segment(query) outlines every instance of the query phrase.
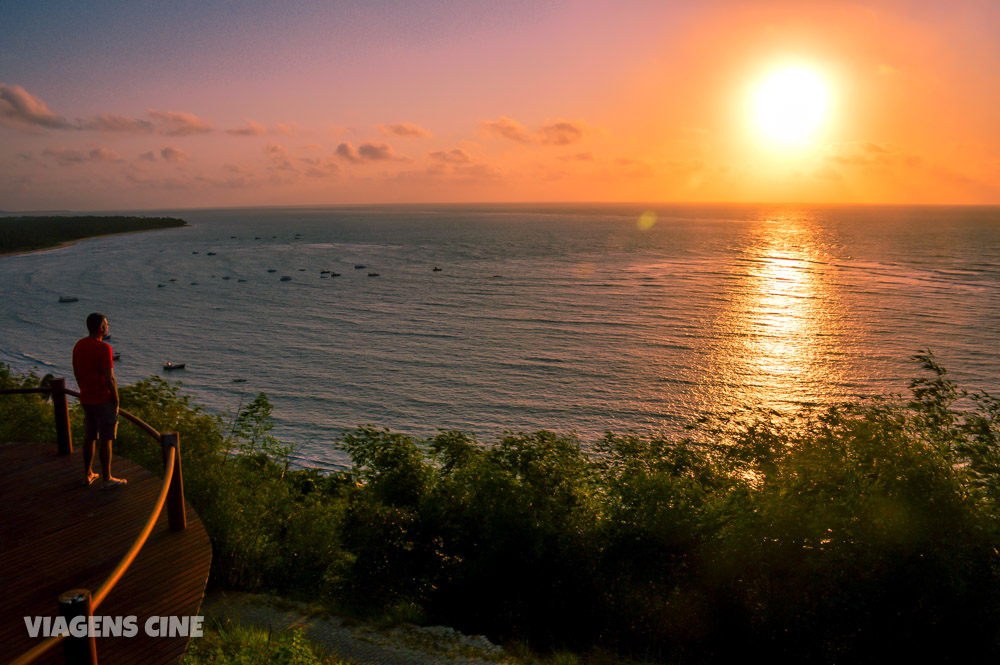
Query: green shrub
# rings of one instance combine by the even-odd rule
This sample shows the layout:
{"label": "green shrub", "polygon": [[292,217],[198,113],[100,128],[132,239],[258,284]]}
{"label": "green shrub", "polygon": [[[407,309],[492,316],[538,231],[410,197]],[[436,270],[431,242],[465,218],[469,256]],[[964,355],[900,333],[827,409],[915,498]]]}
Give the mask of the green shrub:
{"label": "green shrub", "polygon": [[208,627],[203,637],[192,639],[180,665],[351,665],[345,661],[334,659],[325,654],[323,650],[309,642],[301,628],[297,627],[273,633],[259,628],[227,623],[222,625]]}
{"label": "green shrub", "polygon": [[[545,431],[507,435],[488,445],[460,432],[443,432],[427,442],[369,426],[346,432],[341,441],[355,464],[349,473],[327,475],[288,468],[288,449],[270,436],[270,403],[261,394],[237,414],[228,429],[156,376],[121,390],[123,405],[159,429],[180,431],[186,491],[213,540],[213,585],[320,598],[339,608],[390,619],[423,619],[547,650],[603,648],[627,657],[674,662],[725,662],[759,651],[780,662],[950,661],[1000,657],[1000,402],[985,393],[968,393],[955,386],[928,352],[916,357],[924,373],[911,384],[911,397],[868,399],[787,416],[754,408],[724,417],[700,418],[685,437],[608,433],[586,454],[575,437]],[[26,399],[4,431],[15,440],[44,431],[52,411],[41,399]],[[160,453],[147,437],[123,424],[117,451],[158,469]],[[15,377],[7,370],[0,382],[35,384],[37,377]]]}

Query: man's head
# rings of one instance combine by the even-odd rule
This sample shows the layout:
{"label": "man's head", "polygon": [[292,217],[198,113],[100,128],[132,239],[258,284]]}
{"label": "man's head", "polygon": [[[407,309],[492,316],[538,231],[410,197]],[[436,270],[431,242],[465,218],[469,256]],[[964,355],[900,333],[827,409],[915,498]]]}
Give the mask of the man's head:
{"label": "man's head", "polygon": [[89,333],[95,335],[101,333],[106,321],[106,317],[100,313],[91,313],[87,318],[86,322]]}

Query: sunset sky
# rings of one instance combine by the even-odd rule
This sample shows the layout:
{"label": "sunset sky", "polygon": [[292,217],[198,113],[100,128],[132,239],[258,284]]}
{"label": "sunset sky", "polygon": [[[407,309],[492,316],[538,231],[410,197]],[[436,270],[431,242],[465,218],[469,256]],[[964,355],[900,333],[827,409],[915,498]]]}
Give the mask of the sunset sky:
{"label": "sunset sky", "polygon": [[[704,1],[481,1],[299,0],[231,2],[122,0],[84,3],[38,0],[0,5],[0,210],[95,210],[358,203],[537,201],[779,201],[857,203],[1000,203],[1000,2],[988,0],[836,2]],[[816,121],[792,139],[776,138],[754,110],[765,82],[789,68],[808,73],[822,90]],[[799,98],[765,99],[794,113],[770,120],[780,128],[797,122]]]}

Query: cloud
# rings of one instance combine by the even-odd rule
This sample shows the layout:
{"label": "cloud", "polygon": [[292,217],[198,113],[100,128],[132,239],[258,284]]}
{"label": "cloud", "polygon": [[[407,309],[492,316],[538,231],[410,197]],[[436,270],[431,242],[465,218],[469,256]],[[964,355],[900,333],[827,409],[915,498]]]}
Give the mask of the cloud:
{"label": "cloud", "polygon": [[335,151],[336,155],[352,163],[359,163],[363,160],[355,147],[349,142],[345,142],[338,145]]}
{"label": "cloud", "polygon": [[410,123],[404,122],[390,125],[380,125],[375,128],[384,136],[389,137],[416,138],[429,138],[433,135],[429,131],[425,129]]}
{"label": "cloud", "polygon": [[584,133],[582,128],[572,123],[565,121],[560,121],[552,124],[544,126],[538,131],[539,140],[542,144],[549,145],[557,145],[561,146],[576,143],[582,140]]}
{"label": "cloud", "polygon": [[73,127],[64,118],[50,111],[44,101],[28,92],[21,86],[0,83],[0,124],[17,129],[21,129],[29,131],[41,129],[65,129]]}
{"label": "cloud", "polygon": [[156,158],[155,153],[151,151],[144,153],[140,154],[138,158],[141,160],[155,162]]}
{"label": "cloud", "polygon": [[340,168],[331,157],[325,157],[323,158],[302,158],[301,162],[306,165],[305,176],[313,178],[323,178],[332,176],[338,173]]}
{"label": "cloud", "polygon": [[271,168],[290,171],[295,171],[297,170],[292,161],[289,151],[284,147],[279,144],[269,141],[265,151],[272,163]]}
{"label": "cloud", "polygon": [[909,167],[915,168],[921,166],[923,162],[921,156],[902,153],[892,145],[881,145],[871,142],[850,142],[831,145],[825,158],[827,162],[847,166],[872,167],[886,167],[901,163]]}
{"label": "cloud", "polygon": [[496,179],[501,176],[501,172],[494,168],[484,164],[475,164],[471,165],[456,166],[453,173],[467,178],[480,179]]}
{"label": "cloud", "polygon": [[622,169],[629,177],[640,178],[647,178],[655,175],[655,171],[652,166],[643,162],[629,158],[618,158],[614,160],[614,164]]}
{"label": "cloud", "polygon": [[128,118],[116,114],[106,113],[89,120],[78,120],[76,126],[80,129],[87,129],[105,132],[142,133],[150,133],[154,131],[154,126],[152,122],[145,120],[140,120]]}
{"label": "cloud", "polygon": [[384,144],[368,142],[364,142],[358,147],[358,152],[363,158],[374,161],[381,161],[394,159],[395,155],[391,146]]}
{"label": "cloud", "polygon": [[503,138],[514,141],[524,143],[529,143],[533,142],[533,137],[524,127],[514,120],[503,116],[498,119],[491,121],[484,121],[480,123],[480,131],[488,136]]}
{"label": "cloud", "polygon": [[439,162],[451,164],[466,164],[471,162],[471,157],[464,150],[456,148],[448,151],[438,151],[429,153],[429,157],[434,160]]}
{"label": "cloud", "polygon": [[43,151],[43,155],[51,158],[55,160],[61,165],[66,166],[87,163],[109,163],[122,161],[121,156],[111,150],[101,147],[87,151],[83,151],[66,148],[48,148]]}
{"label": "cloud", "polygon": [[245,119],[246,126],[224,130],[226,134],[237,136],[244,136],[251,137],[269,135],[289,135],[293,133],[293,127],[287,124],[280,123],[269,127],[249,119]]}
{"label": "cloud", "polygon": [[246,119],[246,127],[225,130],[227,134],[238,136],[262,136],[267,134],[268,132],[267,128],[262,124]]}
{"label": "cloud", "polygon": [[576,154],[562,156],[558,158],[562,161],[570,161],[589,162],[594,161],[594,155],[590,152],[581,152]]}
{"label": "cloud", "polygon": [[385,144],[366,141],[356,148],[349,142],[345,142],[338,145],[335,151],[336,155],[350,162],[355,164],[367,161],[384,161],[398,159],[402,159],[396,156],[391,146]]}
{"label": "cloud", "polygon": [[203,120],[192,114],[184,112],[148,110],[148,114],[152,117],[159,133],[169,136],[184,136],[214,132],[213,126],[207,121]]}
{"label": "cloud", "polygon": [[167,146],[161,149],[160,154],[165,161],[172,163],[182,163],[190,158],[190,154],[177,148],[171,146]]}
{"label": "cloud", "polygon": [[510,118],[502,117],[496,120],[480,122],[480,133],[495,138],[501,138],[525,144],[534,144],[563,146],[577,143],[583,139],[585,132],[582,125],[563,120],[543,126],[536,132],[530,132],[518,122]]}

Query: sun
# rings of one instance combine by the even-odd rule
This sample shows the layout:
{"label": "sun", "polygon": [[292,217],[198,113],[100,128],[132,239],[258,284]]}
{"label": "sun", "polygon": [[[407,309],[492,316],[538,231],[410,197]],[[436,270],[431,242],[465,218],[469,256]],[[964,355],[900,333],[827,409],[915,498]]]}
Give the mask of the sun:
{"label": "sun", "polygon": [[829,85],[816,70],[803,66],[793,66],[776,70],[764,78],[756,89],[752,102],[753,118],[757,129],[769,140],[786,145],[809,143],[827,119],[830,102]]}

